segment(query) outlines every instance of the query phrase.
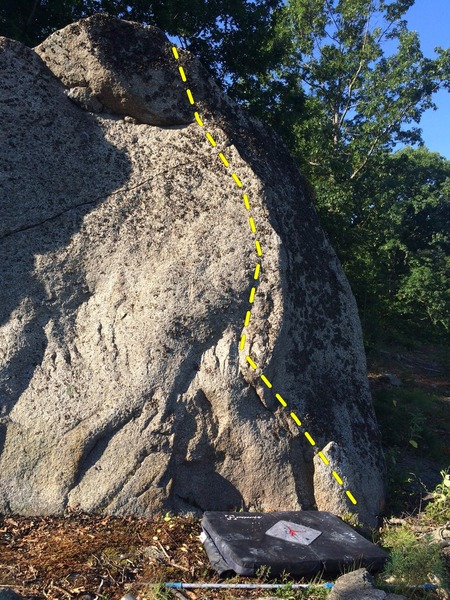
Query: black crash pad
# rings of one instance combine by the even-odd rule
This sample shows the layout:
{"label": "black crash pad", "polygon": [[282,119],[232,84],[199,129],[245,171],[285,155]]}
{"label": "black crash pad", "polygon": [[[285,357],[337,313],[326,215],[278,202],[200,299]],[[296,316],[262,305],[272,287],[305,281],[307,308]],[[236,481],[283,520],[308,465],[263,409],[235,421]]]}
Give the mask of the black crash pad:
{"label": "black crash pad", "polygon": [[388,557],[387,553],[367,540],[339,518],[329,512],[319,511],[303,511],[260,513],[226,512],[211,512],[204,512],[202,522],[204,546],[212,565],[223,578],[233,572],[246,576],[254,576],[259,569],[264,566],[270,567],[270,575],[276,576],[284,572],[292,575],[312,577],[321,573],[336,575],[350,568],[365,567],[374,572],[382,569]]}

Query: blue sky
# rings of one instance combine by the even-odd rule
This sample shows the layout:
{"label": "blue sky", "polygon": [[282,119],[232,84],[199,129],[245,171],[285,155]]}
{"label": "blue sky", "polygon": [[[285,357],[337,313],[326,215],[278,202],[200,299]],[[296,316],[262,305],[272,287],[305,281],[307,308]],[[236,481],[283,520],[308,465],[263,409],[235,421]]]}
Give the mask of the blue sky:
{"label": "blue sky", "polygon": [[[434,47],[439,46],[446,48],[450,47],[450,0],[416,0],[415,4],[405,15],[410,30],[418,31],[423,54],[430,58],[435,58]],[[445,157],[450,160],[450,92],[445,90],[439,92],[434,96],[435,102],[438,106],[438,111],[425,111],[420,124],[425,145],[432,151],[440,152]]]}

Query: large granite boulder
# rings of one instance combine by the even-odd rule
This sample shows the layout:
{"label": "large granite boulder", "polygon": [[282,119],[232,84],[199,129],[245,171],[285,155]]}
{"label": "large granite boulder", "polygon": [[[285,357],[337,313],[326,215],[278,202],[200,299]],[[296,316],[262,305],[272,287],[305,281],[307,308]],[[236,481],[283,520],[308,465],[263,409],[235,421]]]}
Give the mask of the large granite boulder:
{"label": "large granite boulder", "polygon": [[[179,49],[177,59],[161,31],[98,14],[55,33],[34,50],[0,37],[1,170],[0,275],[0,511],[27,514],[58,513],[70,508],[119,514],[237,509],[319,509],[357,512],[362,523],[374,524],[383,500],[384,462],[369,390],[359,321],[354,299],[337,258],[323,232],[300,175],[280,138],[227,99],[194,57]],[[348,489],[357,501],[355,506],[345,493]]]}

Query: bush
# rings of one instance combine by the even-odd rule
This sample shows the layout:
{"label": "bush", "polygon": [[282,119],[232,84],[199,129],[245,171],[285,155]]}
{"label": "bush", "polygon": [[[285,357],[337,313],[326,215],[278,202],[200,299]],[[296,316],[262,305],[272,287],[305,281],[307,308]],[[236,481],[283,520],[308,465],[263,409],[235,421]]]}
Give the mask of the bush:
{"label": "bush", "polygon": [[438,484],[433,492],[433,501],[426,507],[425,512],[426,516],[433,520],[438,525],[443,525],[450,521],[450,469],[441,471],[442,483]]}
{"label": "bush", "polygon": [[441,581],[445,581],[446,577],[445,567],[438,544],[431,542],[429,537],[425,536],[419,540],[411,529],[404,527],[398,528],[389,528],[383,533],[382,544],[391,551],[390,558],[382,574],[382,579],[387,579],[401,585],[417,585],[428,583],[430,579],[430,575]]}

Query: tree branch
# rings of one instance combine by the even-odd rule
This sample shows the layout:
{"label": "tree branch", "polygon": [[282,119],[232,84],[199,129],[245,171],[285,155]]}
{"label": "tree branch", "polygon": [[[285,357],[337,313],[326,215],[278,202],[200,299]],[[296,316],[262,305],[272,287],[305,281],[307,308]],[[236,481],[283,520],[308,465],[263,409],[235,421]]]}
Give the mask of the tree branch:
{"label": "tree branch", "polygon": [[41,0],[34,0],[33,6],[29,16],[26,23],[26,27],[27,31],[30,26],[31,26],[35,16],[37,10],[41,3]]}
{"label": "tree branch", "polygon": [[[369,159],[375,150],[381,139],[406,115],[409,110],[417,104],[417,102],[412,101],[403,109],[396,119],[392,120],[376,137],[370,147],[364,159],[357,169],[355,169],[350,177],[351,180],[355,178],[358,173],[365,167]],[[430,93],[430,95],[439,89],[439,84],[436,84]]]}
{"label": "tree branch", "polygon": [[[350,109],[352,97],[353,87],[366,61],[363,59],[361,59],[357,70],[349,84],[348,88],[347,99],[346,105],[342,114],[339,124],[339,128],[341,128],[344,120]],[[367,42],[369,32],[369,28],[371,16],[371,12],[369,11],[366,22],[362,48],[361,47],[361,52],[364,52]]]}
{"label": "tree branch", "polygon": [[345,118],[348,112],[352,106],[357,106],[351,104],[353,88],[353,86],[363,67],[366,61],[361,60],[359,64],[358,68],[348,87],[347,102],[340,119],[339,124],[339,128],[341,128]]}
{"label": "tree branch", "polygon": [[[329,4],[329,0],[326,0],[326,4],[327,6],[328,12],[335,26],[337,31],[341,30],[340,29],[338,24],[336,21],[335,17]],[[341,50],[342,45],[340,41],[337,40],[327,32],[328,37],[329,37],[338,44]]]}
{"label": "tree branch", "polygon": [[[309,81],[304,74],[300,74],[300,77],[302,81],[312,88],[317,88],[321,89],[325,94],[326,90],[326,89],[324,85],[319,82],[317,83]],[[310,68],[307,63],[302,63],[300,66],[304,68],[306,70],[310,70]]]}

